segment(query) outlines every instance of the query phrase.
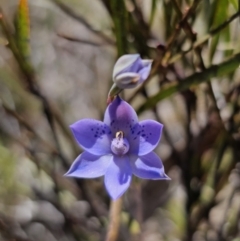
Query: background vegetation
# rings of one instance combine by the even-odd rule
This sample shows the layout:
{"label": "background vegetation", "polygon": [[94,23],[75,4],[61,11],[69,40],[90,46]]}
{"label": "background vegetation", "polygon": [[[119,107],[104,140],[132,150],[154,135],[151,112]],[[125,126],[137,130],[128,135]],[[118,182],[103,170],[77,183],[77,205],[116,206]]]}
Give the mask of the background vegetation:
{"label": "background vegetation", "polygon": [[93,241],[104,240],[109,220],[108,216],[110,201],[103,186],[101,179],[87,180],[68,179],[63,176],[76,156],[81,152],[72,137],[68,125],[82,118],[91,118],[102,119],[106,104],[107,93],[112,83],[111,76],[113,66],[118,56],[128,53],[140,53],[143,58],[154,59],[153,67],[150,78],[138,89],[128,90],[123,93],[125,99],[131,103],[137,111],[140,119],[152,118],[164,124],[164,133],[157,152],[164,162],[165,168],[172,181],[145,181],[135,180],[124,197],[121,215],[121,225],[118,240],[175,241],[179,240],[214,241],[239,241],[240,231],[240,91],[240,16],[238,0],[40,0],[0,0],[0,23],[1,27],[0,38],[0,240],[33,241],[77,241],[82,240]]}

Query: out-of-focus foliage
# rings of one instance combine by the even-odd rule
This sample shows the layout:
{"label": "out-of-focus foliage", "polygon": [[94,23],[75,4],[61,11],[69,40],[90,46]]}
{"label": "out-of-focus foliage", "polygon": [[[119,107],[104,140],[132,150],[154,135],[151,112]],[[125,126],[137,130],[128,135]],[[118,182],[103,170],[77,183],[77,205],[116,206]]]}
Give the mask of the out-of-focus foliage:
{"label": "out-of-focus foliage", "polygon": [[126,53],[139,53],[143,59],[154,59],[152,71],[147,81],[136,89],[127,90],[123,93],[125,100],[132,104],[139,114],[139,119],[154,119],[164,124],[164,135],[156,151],[164,163],[167,174],[171,177],[172,181],[141,181],[134,179],[129,191],[124,196],[119,240],[154,240],[239,241],[240,231],[240,96],[240,21],[239,0],[87,0],[0,0],[0,185],[0,240],[46,241],[105,240],[108,222],[109,201],[101,179],[91,180],[69,179],[63,176],[74,159],[81,151],[74,141],[68,127],[72,123],[82,118],[102,119],[106,106],[107,94],[112,84],[111,78],[113,65],[119,56]]}
{"label": "out-of-focus foliage", "polygon": [[17,12],[15,29],[16,31],[16,43],[18,47],[18,49],[24,59],[26,59],[30,57],[30,48],[29,44],[30,38],[30,27],[29,16],[28,1],[26,0],[21,0],[19,3],[18,11]]}

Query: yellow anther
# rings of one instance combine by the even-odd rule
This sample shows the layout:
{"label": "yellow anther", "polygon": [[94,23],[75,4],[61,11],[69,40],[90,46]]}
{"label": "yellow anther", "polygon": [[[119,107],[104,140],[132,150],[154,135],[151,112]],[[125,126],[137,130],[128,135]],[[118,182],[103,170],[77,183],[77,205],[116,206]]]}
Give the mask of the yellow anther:
{"label": "yellow anther", "polygon": [[123,138],[123,132],[122,131],[118,131],[116,134],[116,138],[121,139]]}

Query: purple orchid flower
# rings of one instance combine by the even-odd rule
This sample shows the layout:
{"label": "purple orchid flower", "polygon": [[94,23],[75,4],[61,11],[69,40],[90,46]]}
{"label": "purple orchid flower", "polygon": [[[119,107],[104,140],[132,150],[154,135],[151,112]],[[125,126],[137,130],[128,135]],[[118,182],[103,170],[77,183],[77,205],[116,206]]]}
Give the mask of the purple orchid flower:
{"label": "purple orchid flower", "polygon": [[146,80],[149,75],[151,70],[152,60],[142,60],[139,54],[128,54],[120,57],[117,61],[114,67],[113,72],[113,81],[119,88],[124,89],[129,88],[133,88],[142,83]]}
{"label": "purple orchid flower", "polygon": [[165,173],[163,165],[161,160],[153,151],[158,144],[161,136],[163,125],[153,120],[147,120],[139,122],[137,115],[133,108],[126,102],[117,96],[113,102],[107,107],[103,122],[91,119],[83,119],[71,125],[71,129],[77,142],[85,151],[78,156],[66,174],[66,176],[81,178],[95,178],[105,175],[105,186],[112,199],[118,199],[127,189],[131,183],[132,174],[140,178],[147,179],[170,179]]}

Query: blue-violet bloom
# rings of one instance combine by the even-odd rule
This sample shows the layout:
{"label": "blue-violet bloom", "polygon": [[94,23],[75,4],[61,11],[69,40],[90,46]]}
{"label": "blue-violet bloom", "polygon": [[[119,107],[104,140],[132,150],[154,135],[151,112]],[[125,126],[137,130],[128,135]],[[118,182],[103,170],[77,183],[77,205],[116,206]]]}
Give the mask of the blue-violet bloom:
{"label": "blue-violet bloom", "polygon": [[147,120],[139,122],[137,115],[133,108],[126,102],[117,96],[113,102],[106,109],[103,122],[92,119],[83,119],[71,125],[71,129],[75,138],[80,146],[84,149],[84,152],[78,156],[66,174],[66,176],[81,178],[95,178],[105,175],[104,182],[107,190],[112,199],[118,199],[127,189],[131,183],[132,174],[140,178],[147,179],[170,179],[165,173],[163,165],[160,159],[153,151],[158,144],[161,136],[163,125],[153,120]]}
{"label": "blue-violet bloom", "polygon": [[149,75],[151,70],[152,60],[142,60],[139,54],[128,54],[120,57],[117,61],[114,67],[113,72],[113,81],[119,88],[124,89],[133,88],[142,83],[146,80]]}

